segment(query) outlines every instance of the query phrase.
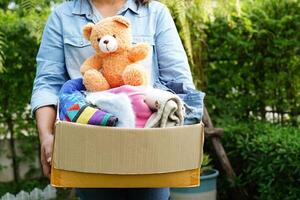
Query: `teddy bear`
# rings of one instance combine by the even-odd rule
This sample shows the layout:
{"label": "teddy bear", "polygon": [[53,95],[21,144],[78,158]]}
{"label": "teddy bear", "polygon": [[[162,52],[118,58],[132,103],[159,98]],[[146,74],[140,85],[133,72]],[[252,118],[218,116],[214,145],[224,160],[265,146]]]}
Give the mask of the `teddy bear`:
{"label": "teddy bear", "polygon": [[146,71],[139,62],[147,57],[150,47],[150,45],[146,43],[140,43],[133,45],[130,26],[130,22],[123,16],[106,17],[96,24],[90,23],[84,26],[83,31],[84,37],[89,40],[96,53],[92,56],[85,60],[80,69],[83,76],[83,82],[87,90],[91,92],[106,90],[124,85],[138,86],[147,84],[148,79]]}

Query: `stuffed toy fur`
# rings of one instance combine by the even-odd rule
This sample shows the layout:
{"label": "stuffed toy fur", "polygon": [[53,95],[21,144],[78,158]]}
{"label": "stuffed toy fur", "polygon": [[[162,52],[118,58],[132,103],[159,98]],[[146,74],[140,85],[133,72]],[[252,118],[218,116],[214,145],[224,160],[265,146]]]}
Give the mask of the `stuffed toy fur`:
{"label": "stuffed toy fur", "polygon": [[132,39],[129,20],[122,16],[115,16],[106,18],[95,24],[90,23],[84,26],[83,32],[86,39],[90,41],[92,46],[95,50],[96,54],[87,59],[81,66],[80,70],[83,75],[84,85],[88,91],[101,91],[116,87],[123,85],[131,85],[133,86],[146,85],[148,79],[145,71],[142,65],[137,62],[145,59],[149,51],[149,44],[145,43],[140,43],[132,46]]}

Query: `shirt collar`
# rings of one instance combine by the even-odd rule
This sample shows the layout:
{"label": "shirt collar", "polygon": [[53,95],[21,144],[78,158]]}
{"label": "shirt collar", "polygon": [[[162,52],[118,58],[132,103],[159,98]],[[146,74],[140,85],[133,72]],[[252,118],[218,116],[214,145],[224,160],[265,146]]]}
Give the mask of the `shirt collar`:
{"label": "shirt collar", "polygon": [[[93,12],[90,4],[88,0],[75,0],[74,3],[74,7],[72,13],[76,15],[89,15]],[[134,13],[137,14],[139,14],[139,7],[135,0],[127,0],[124,5],[118,13],[119,14],[124,12],[129,9]]]}
{"label": "shirt collar", "polygon": [[118,13],[118,14],[123,12],[129,9],[134,13],[138,15],[139,13],[139,5],[134,1],[136,0],[127,0],[124,5]]}
{"label": "shirt collar", "polygon": [[74,2],[74,6],[72,12],[72,14],[79,15],[87,15],[92,13],[92,9],[90,4],[88,0],[75,0]]}

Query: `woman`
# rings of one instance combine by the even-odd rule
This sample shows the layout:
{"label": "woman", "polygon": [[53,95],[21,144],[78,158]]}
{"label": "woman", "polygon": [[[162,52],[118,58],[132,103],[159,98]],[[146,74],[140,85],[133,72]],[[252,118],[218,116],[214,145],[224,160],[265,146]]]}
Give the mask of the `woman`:
{"label": "woman", "polygon": [[[79,69],[83,61],[95,52],[88,41],[84,39],[82,32],[82,27],[89,22],[95,23],[103,18],[116,15],[122,15],[128,18],[131,24],[133,39],[133,43],[144,42],[148,42],[151,46],[150,56],[143,61],[151,76],[151,83],[160,83],[164,84],[175,79],[178,82],[183,82],[187,87],[194,88],[187,58],[174,23],[168,9],[162,4],[156,1],[144,0],[72,0],[64,3],[55,8],[49,18],[44,31],[42,40],[37,57],[37,68],[36,77],[34,83],[31,103],[32,111],[36,118],[41,147],[41,161],[44,174],[49,177],[50,173],[50,163],[52,151],[53,139],[53,129],[56,116],[55,106],[57,102],[57,95],[62,85],[69,79],[81,77]],[[103,189],[77,190],[79,196],[83,199],[122,199],[122,196],[126,196],[130,199],[148,200],[167,200],[169,197],[169,190],[165,188],[157,189]]]}

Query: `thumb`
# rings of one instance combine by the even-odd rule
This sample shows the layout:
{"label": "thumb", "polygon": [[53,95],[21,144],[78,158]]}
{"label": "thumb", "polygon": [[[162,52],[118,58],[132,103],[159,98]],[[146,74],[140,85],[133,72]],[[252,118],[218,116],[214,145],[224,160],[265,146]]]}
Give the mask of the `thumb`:
{"label": "thumb", "polygon": [[49,147],[49,146],[45,148],[45,160],[49,163],[51,163],[52,155],[52,147]]}

